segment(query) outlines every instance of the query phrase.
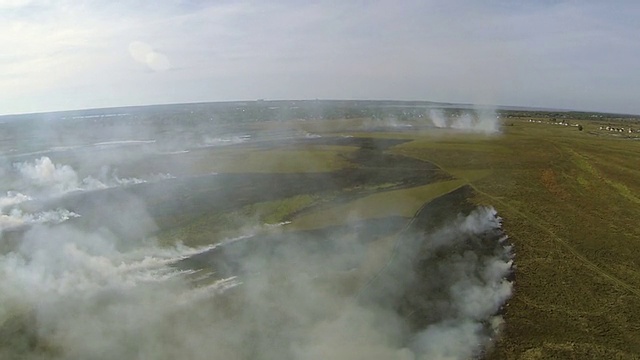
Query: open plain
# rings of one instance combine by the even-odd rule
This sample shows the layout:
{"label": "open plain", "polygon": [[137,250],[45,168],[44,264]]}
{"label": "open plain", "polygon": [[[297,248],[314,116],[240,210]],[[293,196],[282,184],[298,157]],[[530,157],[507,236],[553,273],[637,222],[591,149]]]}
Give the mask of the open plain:
{"label": "open plain", "polygon": [[[265,117],[259,104],[246,107],[259,121],[171,123],[171,119],[191,116],[177,112],[170,120],[122,126],[115,120],[86,126],[107,129],[88,144],[76,145],[79,138],[52,126],[51,133],[28,133],[23,143],[8,135],[3,142],[7,197],[19,205],[19,213],[7,199],[2,221],[23,221],[16,226],[4,226],[0,245],[6,281],[39,260],[34,258],[17,270],[10,267],[23,242],[34,242],[43,225],[52,234],[65,227],[106,240],[118,255],[87,252],[103,263],[111,261],[125,281],[146,283],[160,271],[144,273],[144,280],[128,277],[133,270],[124,268],[128,258],[150,244],[161,249],[192,249],[179,256],[161,258],[180,280],[179,293],[191,289],[204,316],[196,321],[175,309],[166,317],[149,316],[156,325],[174,321],[223,340],[214,343],[221,355],[242,358],[321,358],[344,345],[328,335],[346,316],[356,323],[338,328],[376,343],[385,338],[384,358],[407,358],[409,352],[426,356],[485,357],[490,359],[603,358],[634,359],[640,357],[640,137],[638,133],[610,131],[605,127],[629,128],[636,124],[627,118],[566,112],[498,111],[496,131],[435,126],[433,119],[410,113],[402,119],[342,109],[335,116],[314,119]],[[92,353],[72,342],[75,327],[41,309],[38,300],[30,307],[14,309],[9,296],[0,303],[0,354],[9,358],[63,358]],[[138,306],[128,298],[104,297],[106,278],[99,281],[100,300],[110,311],[89,307],[77,311],[91,319],[118,319],[117,306]],[[154,331],[136,345],[109,336],[110,327],[97,331],[118,359],[145,353],[146,341],[157,342]],[[15,201],[17,185],[33,160],[39,177],[49,163],[55,179],[37,182],[28,200]],[[82,263],[46,278],[47,285],[68,285],[68,272],[88,272],[87,283],[99,271]],[[73,215],[55,224],[16,214],[57,214],[62,209]],[[231,325],[232,340],[210,329],[211,324]],[[87,300],[86,286],[60,296]],[[144,309],[165,309],[177,300],[169,297]],[[62,177],[68,181],[73,168],[75,187],[61,191]],[[134,269],[144,268],[156,256],[145,254]],[[461,352],[467,333],[478,343]],[[57,194],[41,196],[46,187],[54,184]],[[463,277],[446,278],[468,264]],[[70,256],[64,239],[65,251],[57,261],[66,262]],[[453,344],[432,350],[445,337]],[[503,219],[497,227],[490,206]],[[167,296],[153,287],[146,294]],[[71,248],[84,249],[78,240]],[[176,336],[168,330],[160,336]],[[132,245],[141,239],[143,248]]]}

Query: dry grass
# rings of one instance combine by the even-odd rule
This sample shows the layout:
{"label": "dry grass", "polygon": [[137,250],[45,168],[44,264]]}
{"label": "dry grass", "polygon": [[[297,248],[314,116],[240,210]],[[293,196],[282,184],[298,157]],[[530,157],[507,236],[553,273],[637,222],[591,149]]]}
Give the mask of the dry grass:
{"label": "dry grass", "polygon": [[450,180],[406,189],[385,191],[366,196],[346,203],[318,210],[293,219],[292,228],[301,229],[311,229],[322,228],[327,226],[347,224],[350,220],[359,219],[372,219],[393,216],[400,216],[411,218],[424,203],[450,192],[465,184],[465,180]]}
{"label": "dry grass", "polygon": [[316,146],[312,148],[298,149],[234,149],[233,151],[213,152],[195,160],[194,167],[200,173],[216,172],[221,173],[284,173],[307,172],[331,172],[351,165],[342,155],[356,150],[356,147],[342,146]]}
{"label": "dry grass", "polygon": [[[505,228],[515,246],[517,270],[514,296],[505,310],[507,326],[503,337],[489,357],[493,359],[552,359],[556,358],[599,359],[607,358],[640,359],[640,168],[640,142],[622,137],[596,134],[597,124],[583,124],[586,130],[513,120],[500,136],[483,136],[445,132],[364,132],[359,129],[365,122],[357,118],[344,124],[335,121],[335,133],[342,135],[409,139],[414,140],[391,148],[388,152],[434,162],[457,179],[403,190],[390,190],[383,186],[375,193],[344,203],[309,209],[293,219],[292,229],[308,229],[346,223],[352,213],[361,218],[376,218],[394,215],[409,217],[425,202],[468,183],[476,190],[475,203],[493,205],[503,218]],[[220,164],[203,163],[203,168],[213,171],[245,172],[268,171],[298,171],[311,162],[317,165],[317,171],[331,171],[348,165],[342,162],[340,154],[354,150],[349,148],[317,148],[300,150],[275,150],[221,155]],[[264,210],[274,212],[276,219],[294,213],[275,204],[265,205]],[[331,133],[331,123],[322,128],[304,124],[306,130]],[[310,202],[296,200],[282,206],[296,208],[308,206]]]}
{"label": "dry grass", "polygon": [[473,140],[463,136],[458,140],[449,137],[444,141],[418,138],[413,142],[398,146],[393,151],[401,154],[435,162],[455,176],[468,179],[477,192],[476,202],[495,206],[505,219],[505,227],[516,247],[517,258],[516,291],[506,311],[507,331],[490,357],[498,359],[605,358],[635,359],[640,357],[640,174],[638,170],[640,142],[619,137],[597,136],[588,132],[593,125],[585,125],[585,131],[579,132],[576,128],[515,121],[514,126],[505,127],[503,136]]}

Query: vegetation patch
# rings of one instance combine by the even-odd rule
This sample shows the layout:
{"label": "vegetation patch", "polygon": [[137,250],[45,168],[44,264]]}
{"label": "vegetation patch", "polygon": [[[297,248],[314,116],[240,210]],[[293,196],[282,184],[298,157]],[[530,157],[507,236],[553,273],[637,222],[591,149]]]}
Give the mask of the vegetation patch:
{"label": "vegetation patch", "polygon": [[202,173],[210,172],[229,173],[289,173],[312,172],[329,172],[351,166],[342,155],[356,150],[356,147],[346,147],[332,146],[327,148],[319,147],[308,149],[276,149],[229,152],[218,154],[214,153],[197,161],[194,166]]}
{"label": "vegetation patch", "polygon": [[405,189],[380,192],[357,199],[349,202],[305,214],[293,219],[292,227],[299,229],[308,229],[319,228],[339,224],[344,224],[359,219],[385,218],[391,216],[400,216],[411,218],[422,205],[429,201],[463,186],[466,182],[462,180],[451,180]]}

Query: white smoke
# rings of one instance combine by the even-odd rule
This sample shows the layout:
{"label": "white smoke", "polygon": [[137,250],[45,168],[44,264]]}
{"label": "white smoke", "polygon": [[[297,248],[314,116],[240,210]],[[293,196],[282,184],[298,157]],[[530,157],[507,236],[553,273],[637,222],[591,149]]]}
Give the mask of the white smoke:
{"label": "white smoke", "polygon": [[323,137],[321,135],[307,132],[305,132],[304,135],[305,138],[308,139],[314,139]]}
{"label": "white smoke", "polygon": [[251,140],[251,136],[249,135],[230,136],[222,137],[212,137],[207,135],[203,137],[201,144],[202,147],[212,147],[232,145],[243,143]]}
{"label": "white smoke", "polygon": [[[149,206],[172,206],[147,194],[159,190],[149,186],[145,201],[133,197],[132,192],[103,192],[75,197],[80,203],[115,194],[122,197],[112,202],[96,201],[98,215],[84,214],[85,206],[73,207],[79,214],[60,208],[45,208],[71,192],[95,190],[174,178],[169,174],[154,174],[139,178],[118,176],[117,169],[105,166],[96,170],[95,164],[120,163],[120,156],[138,156],[121,148],[155,142],[151,140],[104,141],[92,145],[96,149],[74,158],[74,166],[60,164],[46,156],[0,168],[2,179],[0,205],[0,291],[0,359],[188,359],[468,359],[480,355],[498,335],[504,321],[499,314],[502,306],[512,293],[512,284],[506,280],[512,266],[512,251],[500,230],[500,220],[492,208],[481,208],[432,229],[401,232],[387,264],[385,259],[363,270],[363,257],[378,245],[362,240],[357,225],[342,233],[321,234],[311,242],[309,233],[290,233],[280,224],[256,228],[250,220],[242,228],[254,234],[226,240],[212,238],[210,246],[195,248],[181,244],[163,245],[153,236],[160,230],[147,211]],[[438,109],[430,113],[434,126],[483,133],[500,131],[494,114],[477,111],[452,115]],[[252,140],[250,135],[207,135],[204,131],[187,137],[191,140],[169,148],[171,154],[187,153],[186,148],[238,144]],[[407,126],[393,116],[380,124],[395,127]],[[305,131],[294,137],[316,138],[322,135]],[[291,240],[284,246],[276,245],[288,236]],[[263,233],[277,233],[271,238],[263,237]],[[358,223],[358,213],[348,218]],[[224,260],[230,268],[217,267]],[[167,212],[178,217],[192,215]]]}
{"label": "white smoke", "polygon": [[[512,268],[512,249],[506,242],[506,236],[498,237],[502,222],[493,208],[479,207],[467,216],[462,217],[429,235],[420,260],[424,268],[418,276],[418,283],[428,289],[428,293],[417,300],[419,305],[415,311],[424,313],[432,318],[424,329],[415,334],[409,346],[418,359],[468,359],[480,354],[497,334],[504,319],[498,314],[501,307],[512,294],[512,283],[506,280]],[[494,232],[495,240],[487,244],[485,235]],[[392,272],[388,275],[393,278],[398,276],[398,272]],[[414,250],[409,248],[407,254],[411,254]]]}
{"label": "white smoke", "polygon": [[[160,324],[162,330],[171,329],[171,316],[185,307],[189,308],[196,301],[204,299],[238,285],[236,279],[225,279],[191,291],[183,278],[193,271],[181,270],[169,265],[190,256],[212,248],[208,247],[196,249],[180,245],[167,248],[159,247],[153,239],[140,239],[137,244],[130,244],[126,250],[118,249],[118,239],[108,232],[87,232],[63,225],[55,227],[40,225],[27,231],[18,245],[11,251],[0,255],[0,328],[12,320],[24,318],[37,328],[22,335],[27,339],[38,338],[40,342],[53,344],[60,352],[45,353],[42,358],[76,359],[81,358],[109,359],[114,358],[145,358],[176,358],[171,356],[152,356],[156,352],[149,347],[162,343],[161,332],[153,329]],[[22,358],[33,353],[21,353],[19,349],[5,349],[0,346],[0,358]],[[128,343],[135,338],[134,350]],[[180,346],[189,346],[184,342]]]}
{"label": "white smoke", "polygon": [[22,203],[33,199],[29,196],[19,192],[11,191],[7,191],[6,196],[0,198],[0,210],[4,208]]}
{"label": "white smoke", "polygon": [[26,225],[49,223],[52,224],[58,224],[75,217],[81,216],[65,209],[60,209],[30,213],[25,213],[22,209],[14,208],[6,213],[0,213],[0,230],[10,228]]}
{"label": "white smoke", "polygon": [[429,118],[430,118],[434,126],[438,128],[444,128],[448,127],[447,121],[442,110],[435,109],[431,109],[429,114]]}
{"label": "white smoke", "polygon": [[[250,252],[248,258],[235,258],[233,250],[226,255],[242,264],[241,276],[224,278],[197,286],[191,285],[188,279],[205,271],[204,280],[212,274],[206,270],[185,269],[171,265],[192,255],[240,244],[245,237],[229,241],[221,245],[195,249],[184,246],[160,247],[153,238],[143,236],[124,247],[119,246],[119,240],[110,232],[87,232],[64,224],[56,226],[39,225],[29,229],[15,249],[0,255],[0,326],[22,318],[36,328],[24,330],[26,339],[44,345],[40,359],[176,359],[246,359],[250,358],[309,359],[469,359],[486,347],[501,322],[496,312],[511,294],[511,284],[504,279],[511,269],[511,250],[502,239],[487,240],[484,234],[499,231],[500,221],[491,208],[481,208],[425,236],[416,249],[407,252],[422,255],[427,267],[424,273],[402,274],[418,283],[404,283],[399,277],[383,283],[380,290],[402,284],[392,296],[398,301],[415,286],[427,286],[435,291],[420,295],[421,308],[437,315],[416,333],[410,332],[407,318],[393,309],[356,301],[334,288],[333,281],[349,274],[337,270],[328,277],[316,273],[359,259],[366,248],[346,238],[322,240],[341,246],[330,257],[316,254],[315,248],[298,245],[273,249],[269,254]],[[0,358],[20,357],[31,352],[0,348]],[[405,266],[414,260],[402,258],[402,250],[396,260]]]}
{"label": "white smoke", "polygon": [[79,189],[80,185],[77,173],[69,165],[58,165],[53,163],[49,157],[41,157],[32,163],[28,162],[13,164],[21,176],[24,183],[32,186],[38,189],[43,189],[52,194],[61,194]]}
{"label": "white smoke", "polygon": [[[153,241],[143,240],[133,248],[123,252],[116,247],[117,240],[108,233],[90,233],[65,226],[54,227],[41,226],[30,229],[26,234],[16,250],[2,256],[2,275],[12,275],[5,278],[2,285],[24,294],[23,300],[31,301],[35,305],[44,298],[51,300],[59,295],[59,300],[75,298],[88,299],[105,289],[122,290],[131,289],[149,282],[156,282],[169,279],[183,273],[167,265],[199,252],[208,250],[209,248],[195,249],[183,246],[177,246],[173,248],[160,248]],[[1,291],[8,294],[12,291]]]}
{"label": "white smoke", "polygon": [[[176,179],[176,176],[173,175],[169,173],[159,173],[155,174],[151,174],[148,179],[148,181],[154,182],[172,179]],[[134,180],[138,180],[140,179],[136,179]]]}
{"label": "white smoke", "polygon": [[429,118],[434,126],[438,128],[449,128],[469,132],[488,134],[500,133],[500,121],[498,116],[494,110],[486,109],[481,109],[462,111],[446,115],[445,112],[439,109],[432,109],[429,113]]}
{"label": "white smoke", "polygon": [[87,176],[81,180],[76,171],[69,165],[54,164],[49,157],[44,156],[31,162],[14,163],[14,167],[20,176],[20,180],[19,185],[22,190],[35,193],[37,197],[48,197],[59,196],[74,191],[103,189],[116,186],[137,184],[146,182],[145,180],[134,178],[121,178],[108,167],[102,167],[97,177]]}
{"label": "white smoke", "polygon": [[[96,176],[86,176],[81,180],[77,172],[70,165],[55,164],[50,158],[45,156],[31,161],[14,163],[13,168],[17,174],[17,178],[14,182],[12,189],[6,191],[6,196],[0,196],[0,230],[28,225],[48,223],[57,224],[80,215],[65,209],[57,209],[32,212],[20,206],[24,203],[35,200],[46,200],[54,197],[58,197],[74,191],[87,191],[103,189],[120,186],[126,186],[145,183],[146,180],[130,177],[119,177],[116,171],[104,165]],[[149,176],[152,181],[159,181],[172,178],[171,174],[157,174]]]}
{"label": "white smoke", "polygon": [[0,230],[17,227],[24,225],[40,224],[45,223],[57,224],[79,215],[65,209],[58,209],[43,211],[38,211],[33,213],[27,212],[19,207],[20,204],[33,200],[33,197],[14,191],[7,191],[6,196],[0,197]]}

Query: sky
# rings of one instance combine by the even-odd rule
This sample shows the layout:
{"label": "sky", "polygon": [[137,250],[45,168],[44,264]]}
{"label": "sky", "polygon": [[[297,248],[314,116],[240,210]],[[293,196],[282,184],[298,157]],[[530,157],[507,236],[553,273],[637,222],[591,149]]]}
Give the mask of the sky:
{"label": "sky", "polygon": [[640,114],[640,2],[633,0],[603,1],[505,0],[301,1],[287,0],[257,1],[137,0],[108,1],[86,0],[0,0],[0,115],[63,110],[151,104],[264,99],[378,99],[417,100],[538,107]]}

